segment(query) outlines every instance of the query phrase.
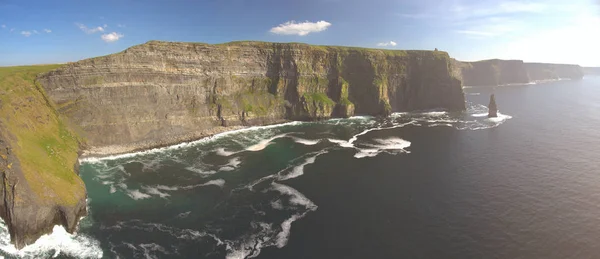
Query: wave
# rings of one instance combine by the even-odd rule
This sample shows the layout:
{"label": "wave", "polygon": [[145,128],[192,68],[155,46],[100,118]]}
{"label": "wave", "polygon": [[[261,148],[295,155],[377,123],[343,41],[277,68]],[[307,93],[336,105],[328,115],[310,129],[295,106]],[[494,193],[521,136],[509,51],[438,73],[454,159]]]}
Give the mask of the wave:
{"label": "wave", "polygon": [[315,155],[307,158],[306,159],[303,163],[293,168],[290,173],[281,176],[281,172],[278,173],[279,177],[277,179],[280,181],[282,181],[290,179],[295,178],[304,174],[304,168],[306,165],[313,164],[316,160],[317,157],[323,154],[327,153],[327,150],[323,150]]}
{"label": "wave", "polygon": [[262,150],[272,143],[273,140],[284,137],[288,134],[281,134],[276,136],[275,136],[268,139],[261,140],[260,142],[256,144],[246,148],[245,150],[254,152]]}
{"label": "wave", "polygon": [[103,252],[100,246],[100,242],[86,235],[80,234],[70,234],[61,226],[54,226],[50,234],[43,235],[32,244],[28,245],[18,251],[14,245],[10,243],[10,237],[8,229],[4,221],[0,219],[0,250],[5,253],[13,257],[26,258],[43,258],[56,257],[62,254],[72,257],[79,258],[103,258]]}
{"label": "wave", "polygon": [[319,143],[320,140],[312,140],[304,139],[296,137],[291,137],[293,138],[295,142],[305,145],[314,145],[318,143]]}

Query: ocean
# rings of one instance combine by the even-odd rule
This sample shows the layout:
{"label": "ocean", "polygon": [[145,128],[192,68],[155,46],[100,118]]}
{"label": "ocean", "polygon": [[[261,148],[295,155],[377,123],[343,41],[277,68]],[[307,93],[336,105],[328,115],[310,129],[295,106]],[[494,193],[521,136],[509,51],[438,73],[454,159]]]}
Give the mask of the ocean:
{"label": "ocean", "polygon": [[[427,111],[395,114],[386,118],[360,116],[315,122],[297,122],[240,130],[168,148],[102,159],[84,159],[81,164],[81,175],[87,187],[89,215],[82,220],[77,235],[70,235],[60,227],[19,252],[9,245],[5,224],[0,229],[0,254],[6,257],[110,258],[597,258],[600,252],[600,154],[600,77],[587,77],[582,80],[496,87],[465,87],[468,110],[464,112]],[[500,115],[492,120],[486,117],[490,93],[495,93]]]}

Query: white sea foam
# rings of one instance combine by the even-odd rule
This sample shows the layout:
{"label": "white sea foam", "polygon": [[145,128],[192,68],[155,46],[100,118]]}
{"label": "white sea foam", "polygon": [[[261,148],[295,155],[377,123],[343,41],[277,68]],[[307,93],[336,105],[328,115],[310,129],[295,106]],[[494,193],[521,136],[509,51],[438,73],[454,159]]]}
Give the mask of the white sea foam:
{"label": "white sea foam", "polygon": [[219,170],[219,171],[223,171],[226,172],[235,170],[235,168],[230,166],[222,166],[224,167],[220,167]]}
{"label": "white sea foam", "polygon": [[205,170],[191,166],[184,168],[187,170],[196,173],[200,175],[207,176],[212,175],[216,173],[217,173],[217,171],[211,170]]}
{"label": "white sea foam", "polygon": [[357,149],[360,151],[353,156],[356,158],[373,157],[379,154],[380,150],[376,149]]}
{"label": "white sea foam", "polygon": [[304,206],[305,207],[311,210],[315,210],[318,208],[317,207],[312,201],[307,198],[301,193],[295,189],[289,186],[273,182],[272,185],[272,190],[278,191],[282,194],[286,195],[291,196],[290,201],[291,204]]}
{"label": "white sea foam", "polygon": [[354,157],[356,158],[373,157],[377,155],[383,151],[394,150],[399,152],[410,153],[404,149],[410,147],[411,142],[405,140],[400,138],[394,137],[384,139],[372,139],[378,144],[362,144],[373,148],[360,148],[358,153],[356,153]]}
{"label": "white sea foam", "polygon": [[230,156],[236,153],[237,152],[226,151],[225,148],[219,148],[216,150],[216,154],[220,155],[221,156]]}
{"label": "white sea foam", "polygon": [[305,213],[303,214],[296,214],[287,219],[283,222],[281,224],[282,231],[277,234],[276,239],[276,246],[279,248],[283,248],[287,243],[289,239],[290,234],[291,226],[292,223],[305,215]]}
{"label": "white sea foam", "polygon": [[323,154],[327,153],[327,150],[323,150],[316,154],[316,155],[306,158],[304,162],[301,164],[294,167],[293,168],[288,174],[282,175],[281,174],[281,170],[278,174],[278,180],[282,181],[298,177],[299,176],[303,175],[304,171],[304,167],[309,164],[313,164],[316,160],[316,156],[317,157]]}
{"label": "white sea foam", "polygon": [[0,250],[12,256],[22,258],[41,258],[56,257],[61,254],[78,258],[103,258],[103,253],[100,244],[97,240],[82,234],[70,234],[61,226],[55,226],[50,234],[43,235],[32,244],[18,250],[10,242],[10,236],[6,224],[0,218]]}
{"label": "white sea foam", "polygon": [[253,151],[253,152],[262,150],[272,143],[273,140],[284,137],[288,134],[282,134],[270,138],[268,139],[261,140],[260,142],[256,144],[246,148],[247,151]]}
{"label": "white sea foam", "polygon": [[486,113],[483,113],[471,114],[472,117],[487,117],[488,115],[487,111]]}
{"label": "white sea foam", "polygon": [[145,186],[142,187],[147,194],[153,195],[157,195],[161,198],[165,198],[169,196],[171,196],[167,193],[161,192],[157,187]]}
{"label": "white sea foam", "polygon": [[133,190],[129,190],[127,191],[127,195],[131,197],[132,199],[137,200],[149,198],[152,196],[145,193],[143,193],[136,189]]}
{"label": "white sea foam", "polygon": [[312,140],[304,139],[296,137],[293,137],[294,141],[301,144],[306,145],[313,145],[317,144],[320,140]]}
{"label": "white sea foam", "polygon": [[216,180],[211,180],[207,182],[200,184],[185,186],[180,187],[180,189],[184,189],[186,190],[204,186],[215,185],[213,186],[223,187],[225,184],[225,180],[221,179],[214,179]]}
{"label": "white sea foam", "polygon": [[270,203],[273,208],[279,210],[283,210],[284,208],[284,207],[281,200],[277,199],[279,200],[273,201]]}

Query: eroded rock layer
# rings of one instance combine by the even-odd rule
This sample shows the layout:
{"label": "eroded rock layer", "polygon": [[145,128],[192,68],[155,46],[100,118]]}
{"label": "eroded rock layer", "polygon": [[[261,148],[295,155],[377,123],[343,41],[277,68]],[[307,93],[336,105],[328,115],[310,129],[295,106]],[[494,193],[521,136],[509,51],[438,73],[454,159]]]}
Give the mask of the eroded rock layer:
{"label": "eroded rock layer", "polygon": [[270,124],[286,120],[314,120],[355,115],[385,115],[392,112],[439,108],[463,111],[465,103],[460,81],[454,76],[452,64],[447,53],[438,51],[395,51],[344,47],[316,46],[293,43],[236,42],[216,45],[151,41],[112,55],[72,63],[37,78],[61,111],[79,125],[92,153],[115,153],[170,144],[201,137],[237,126]]}

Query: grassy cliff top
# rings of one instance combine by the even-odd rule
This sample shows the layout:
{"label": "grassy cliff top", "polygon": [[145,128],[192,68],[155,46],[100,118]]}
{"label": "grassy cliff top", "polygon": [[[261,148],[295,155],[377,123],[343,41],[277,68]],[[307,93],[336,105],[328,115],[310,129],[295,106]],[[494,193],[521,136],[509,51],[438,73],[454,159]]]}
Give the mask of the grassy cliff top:
{"label": "grassy cliff top", "polygon": [[79,139],[67,126],[47,97],[42,87],[35,83],[35,79],[38,74],[60,67],[62,65],[40,65],[34,66],[0,67],[0,131],[13,137],[6,140],[19,161],[23,175],[29,187],[41,202],[50,202],[68,205],[77,203],[78,199],[85,190],[83,183],[76,173],[74,166],[78,161]]}
{"label": "grassy cliff top", "polygon": [[315,45],[294,42],[286,43],[273,42],[253,41],[234,41],[225,43],[213,44],[194,42],[173,42],[152,40],[140,45],[130,47],[133,48],[148,46],[188,45],[222,47],[235,47],[244,46],[261,48],[259,47],[269,48],[286,46],[295,48],[317,50],[329,52],[332,51],[340,51],[345,52],[352,51],[377,54],[384,54],[394,56],[404,56],[408,54],[417,54],[424,55],[431,54],[438,56],[449,58],[448,53],[444,51],[426,50],[396,50],[358,47],[346,46]]}

